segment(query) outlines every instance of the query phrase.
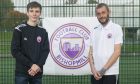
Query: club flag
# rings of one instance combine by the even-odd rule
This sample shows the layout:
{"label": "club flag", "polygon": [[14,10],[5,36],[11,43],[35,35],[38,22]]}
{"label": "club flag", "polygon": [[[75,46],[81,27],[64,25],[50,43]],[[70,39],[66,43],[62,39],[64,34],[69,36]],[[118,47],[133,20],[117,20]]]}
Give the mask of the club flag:
{"label": "club flag", "polygon": [[50,52],[43,69],[44,71],[43,75],[86,75],[91,74],[90,66],[88,62],[88,55],[90,44],[90,29],[94,28],[98,23],[98,19],[97,21],[96,17],[84,17],[60,18],[51,18],[45,17],[47,18],[44,18],[42,23],[44,28],[45,28],[48,33],[50,45]]}

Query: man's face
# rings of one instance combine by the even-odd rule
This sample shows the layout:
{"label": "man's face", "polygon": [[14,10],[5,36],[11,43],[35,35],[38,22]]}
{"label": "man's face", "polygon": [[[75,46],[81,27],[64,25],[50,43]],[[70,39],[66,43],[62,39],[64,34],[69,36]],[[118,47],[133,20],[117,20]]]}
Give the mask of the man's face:
{"label": "man's face", "polygon": [[27,15],[30,21],[34,22],[38,21],[39,18],[41,14],[40,8],[29,8],[28,12],[27,10]]}
{"label": "man's face", "polygon": [[107,24],[107,23],[109,19],[109,12],[104,5],[103,7],[96,9],[96,15],[98,19],[99,22],[103,25]]}

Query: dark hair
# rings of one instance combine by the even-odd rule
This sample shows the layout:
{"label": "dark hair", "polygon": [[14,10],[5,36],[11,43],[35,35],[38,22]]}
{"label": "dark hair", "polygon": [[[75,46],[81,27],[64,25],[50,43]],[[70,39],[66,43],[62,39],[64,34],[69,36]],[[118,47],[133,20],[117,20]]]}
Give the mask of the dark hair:
{"label": "dark hair", "polygon": [[104,3],[100,3],[96,6],[95,11],[96,13],[96,10],[102,7],[105,7],[109,13],[109,8],[107,4]]}
{"label": "dark hair", "polygon": [[29,8],[40,8],[40,12],[42,9],[41,4],[35,1],[28,3],[27,7],[27,11],[29,11]]}

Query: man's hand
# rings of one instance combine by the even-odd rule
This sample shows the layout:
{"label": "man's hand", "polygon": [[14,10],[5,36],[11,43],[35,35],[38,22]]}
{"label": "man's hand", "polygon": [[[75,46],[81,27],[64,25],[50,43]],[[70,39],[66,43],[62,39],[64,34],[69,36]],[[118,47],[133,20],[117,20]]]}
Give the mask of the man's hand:
{"label": "man's hand", "polygon": [[90,71],[92,72],[95,79],[98,80],[102,78],[99,72],[94,68]]}
{"label": "man's hand", "polygon": [[101,77],[102,76],[105,74],[105,73],[107,69],[103,67],[99,72]]}
{"label": "man's hand", "polygon": [[29,75],[34,76],[40,71],[41,71],[40,67],[37,65],[35,64],[34,63],[28,71]]}
{"label": "man's hand", "polygon": [[36,75],[35,71],[30,68],[28,71],[28,74],[32,76],[35,76]]}

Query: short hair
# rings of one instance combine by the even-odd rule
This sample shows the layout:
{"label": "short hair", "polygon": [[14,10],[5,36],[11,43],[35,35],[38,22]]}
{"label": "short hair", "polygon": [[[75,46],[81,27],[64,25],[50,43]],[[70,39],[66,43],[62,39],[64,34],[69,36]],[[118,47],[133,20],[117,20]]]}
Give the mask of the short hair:
{"label": "short hair", "polygon": [[102,7],[105,7],[109,13],[109,8],[107,4],[104,3],[100,3],[96,6],[95,11],[96,13],[96,10]]}
{"label": "short hair", "polygon": [[30,8],[39,8],[41,12],[42,8],[41,4],[35,1],[32,2],[28,3],[27,8],[27,10],[28,12]]}

